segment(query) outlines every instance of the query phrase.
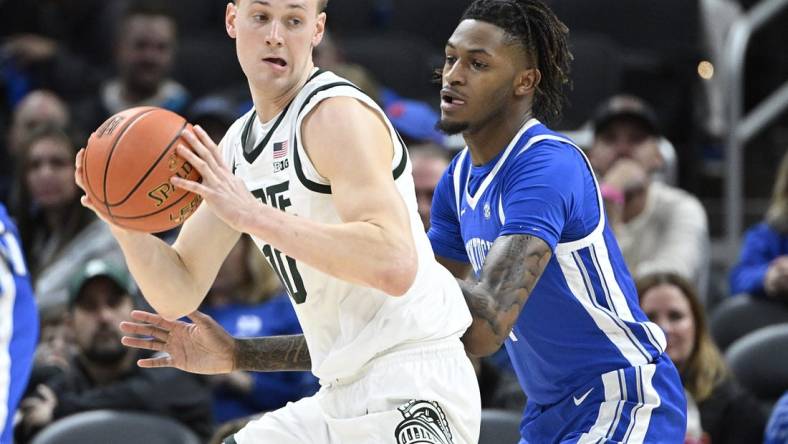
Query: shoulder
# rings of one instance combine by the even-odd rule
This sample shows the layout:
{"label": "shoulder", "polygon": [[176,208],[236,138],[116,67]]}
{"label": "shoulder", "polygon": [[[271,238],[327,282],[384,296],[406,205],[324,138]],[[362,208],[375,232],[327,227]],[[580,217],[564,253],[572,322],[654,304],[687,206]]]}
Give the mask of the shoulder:
{"label": "shoulder", "polygon": [[561,141],[548,139],[539,141],[518,151],[513,153],[513,158],[509,164],[506,176],[509,180],[515,179],[524,180],[542,180],[547,179],[553,182],[575,183],[590,174],[590,169],[579,149],[570,144]]}

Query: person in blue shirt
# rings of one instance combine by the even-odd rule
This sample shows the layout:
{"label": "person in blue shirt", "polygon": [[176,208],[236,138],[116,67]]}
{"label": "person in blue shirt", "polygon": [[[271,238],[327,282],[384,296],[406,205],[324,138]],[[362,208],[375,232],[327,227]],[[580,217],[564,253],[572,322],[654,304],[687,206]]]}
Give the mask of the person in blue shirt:
{"label": "person in blue shirt", "polygon": [[765,431],[764,444],[783,444],[788,443],[788,391],[778,400],[773,409]]}
{"label": "person in blue shirt", "polygon": [[786,152],[779,167],[773,193],[772,201],[764,221],[748,230],[743,243],[739,261],[731,271],[730,280],[731,295],[746,294],[757,296],[765,296],[788,302],[788,152]]}
{"label": "person in blue shirt", "polygon": [[570,56],[567,45],[568,28],[539,0],[476,0],[469,6],[447,44],[442,76],[440,129],[449,134],[462,134],[468,146],[451,163],[434,193],[429,236],[438,260],[457,276],[475,320],[463,338],[467,352],[479,356],[489,355],[504,345],[528,400],[521,426],[522,443],[627,442],[683,443],[686,426],[686,401],[678,372],[665,353],[665,334],[642,313],[633,282],[605,217],[599,187],[586,156],[568,139],[540,123],[559,115],[563,100],[562,87],[568,80]]}
{"label": "person in blue shirt", "polygon": [[32,368],[39,327],[37,309],[27,269],[20,246],[19,234],[16,227],[12,222],[4,206],[0,203],[0,427],[0,444],[11,444],[13,437],[13,420],[17,407],[26,387]]}

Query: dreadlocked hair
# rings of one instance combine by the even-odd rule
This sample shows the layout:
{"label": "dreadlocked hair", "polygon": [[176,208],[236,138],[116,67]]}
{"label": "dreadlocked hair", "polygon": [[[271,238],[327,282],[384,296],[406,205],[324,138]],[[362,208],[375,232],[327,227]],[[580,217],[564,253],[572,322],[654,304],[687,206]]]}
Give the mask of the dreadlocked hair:
{"label": "dreadlocked hair", "polygon": [[567,41],[569,30],[565,24],[559,20],[552,10],[539,0],[475,0],[463,14],[462,20],[470,19],[482,21],[492,24],[504,30],[513,43],[519,43],[527,54],[536,64],[542,75],[541,81],[536,88],[533,107],[535,117],[549,123],[560,118],[562,108],[566,100],[564,93],[564,86],[571,87],[569,73],[572,56],[569,50]]}

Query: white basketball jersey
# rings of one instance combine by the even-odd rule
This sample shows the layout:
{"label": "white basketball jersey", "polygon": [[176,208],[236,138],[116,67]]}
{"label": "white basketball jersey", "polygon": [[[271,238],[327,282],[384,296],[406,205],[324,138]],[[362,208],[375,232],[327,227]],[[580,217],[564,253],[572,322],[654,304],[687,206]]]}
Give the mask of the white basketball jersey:
{"label": "white basketball jersey", "polygon": [[[290,295],[303,330],[311,356],[313,374],[326,381],[353,376],[371,359],[401,346],[461,335],[471,323],[471,316],[457,283],[450,273],[436,262],[418,214],[410,163],[404,144],[381,109],[352,83],[330,72],[316,70],[311,78],[289,105],[277,117],[262,125],[253,109],[234,123],[221,143],[225,160],[254,196],[269,205],[297,216],[329,224],[342,223],[332,201],[330,183],[316,172],[302,144],[301,127],[303,119],[324,99],[340,96],[353,97],[379,113],[388,126],[394,148],[392,171],[396,186],[409,211],[411,229],[418,255],[419,266],[415,282],[403,297],[392,297],[378,290],[350,283],[333,277],[287,256],[260,238],[253,239],[279,276]],[[336,156],[343,157],[342,147],[336,146]],[[369,149],[385,149],[370,145]]]}

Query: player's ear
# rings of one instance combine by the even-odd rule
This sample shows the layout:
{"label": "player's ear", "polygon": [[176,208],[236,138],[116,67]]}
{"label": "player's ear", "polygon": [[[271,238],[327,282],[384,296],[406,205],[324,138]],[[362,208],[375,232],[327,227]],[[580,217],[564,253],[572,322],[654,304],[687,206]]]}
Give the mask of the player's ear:
{"label": "player's ear", "polygon": [[314,47],[318,46],[321,42],[324,36],[327,17],[325,12],[321,12],[317,17],[315,33],[313,37],[312,44],[313,48]]}
{"label": "player's ear", "polygon": [[236,28],[236,20],[238,11],[235,2],[228,2],[226,9],[225,20],[226,32],[231,38],[235,39],[237,35]]}
{"label": "player's ear", "polygon": [[538,68],[529,68],[521,71],[515,78],[515,86],[514,91],[517,96],[523,96],[534,92],[538,86],[541,80],[541,73]]}

